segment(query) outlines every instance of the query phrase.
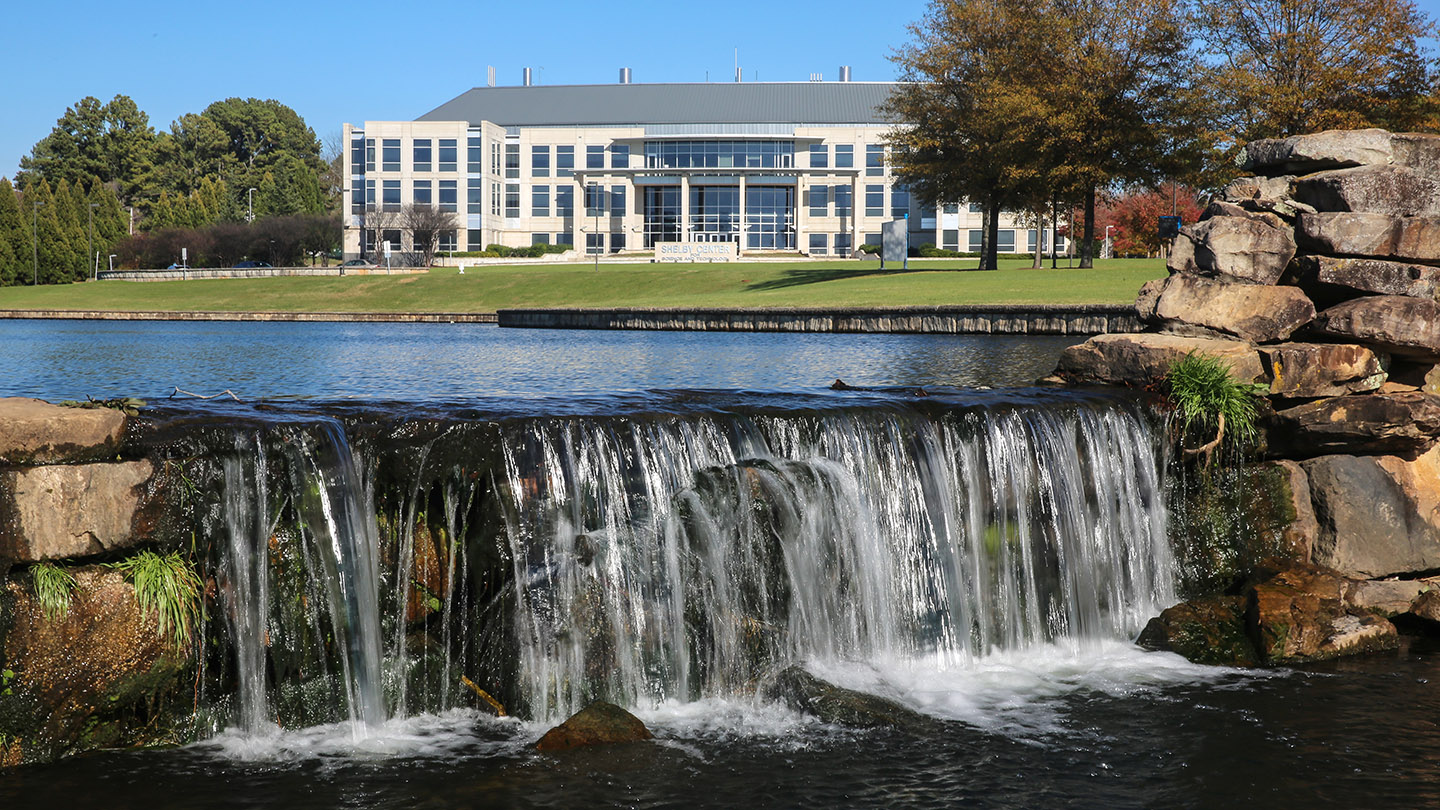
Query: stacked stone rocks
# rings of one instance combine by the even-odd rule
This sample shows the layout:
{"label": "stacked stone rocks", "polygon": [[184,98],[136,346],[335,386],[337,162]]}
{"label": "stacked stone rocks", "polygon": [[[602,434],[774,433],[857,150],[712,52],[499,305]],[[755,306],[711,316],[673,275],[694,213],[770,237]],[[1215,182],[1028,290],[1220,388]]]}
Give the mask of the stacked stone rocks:
{"label": "stacked stone rocks", "polygon": [[[1170,277],[1144,285],[1135,305],[1149,333],[1099,336],[1065,351],[1056,373],[1065,380],[1141,385],[1164,374],[1171,362],[1194,350],[1228,360],[1237,378],[1267,385],[1273,413],[1264,420],[1268,456],[1291,480],[1301,563],[1315,563],[1342,578],[1324,582],[1333,625],[1351,628],[1366,608],[1440,618],[1427,576],[1440,571],[1440,244],[1440,136],[1393,133],[1371,128],[1253,142],[1246,149],[1245,167],[1255,175],[1232,182],[1211,204],[1200,222],[1182,229],[1168,263]],[[1292,651],[1267,643],[1266,612],[1298,614],[1296,581],[1315,583],[1318,575],[1290,576],[1279,599],[1261,586],[1247,594],[1247,622],[1261,662],[1326,657],[1327,631],[1314,633],[1315,643]]]}

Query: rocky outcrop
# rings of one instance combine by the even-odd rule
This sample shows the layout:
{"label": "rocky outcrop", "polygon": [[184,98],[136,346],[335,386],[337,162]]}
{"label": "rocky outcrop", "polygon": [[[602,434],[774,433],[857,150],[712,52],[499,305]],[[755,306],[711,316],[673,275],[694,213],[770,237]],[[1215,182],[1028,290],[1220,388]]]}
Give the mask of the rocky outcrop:
{"label": "rocky outcrop", "polygon": [[146,503],[146,486],[156,469],[149,460],[127,462],[44,466],[0,471],[0,556],[21,562],[88,556],[131,545],[139,539],[134,530],[137,518]]}
{"label": "rocky outcrop", "polygon": [[1404,392],[1332,397],[1277,411],[1268,425],[1271,449],[1282,449],[1293,457],[1343,453],[1378,455],[1390,454],[1413,458],[1433,447],[1440,435],[1440,396],[1418,392]]}
{"label": "rocky outcrop", "polygon": [[1309,398],[1330,397],[1378,389],[1387,379],[1385,368],[1388,358],[1365,347],[1349,344],[1284,343],[1260,347],[1259,352],[1267,375],[1271,395],[1288,398]]}
{"label": "rocky outcrop", "polygon": [[1320,211],[1375,213],[1403,217],[1440,215],[1440,182],[1420,172],[1404,167],[1381,165],[1364,165],[1351,168],[1314,173],[1297,179],[1291,184],[1291,197]]}
{"label": "rocky outcrop", "polygon": [[1307,253],[1337,256],[1366,257],[1435,264],[1440,261],[1440,216],[1406,217],[1375,213],[1316,212],[1301,214],[1298,218],[1296,240],[1299,249]]}
{"label": "rocky outcrop", "polygon": [[1226,666],[1254,666],[1260,663],[1254,645],[1245,629],[1245,598],[1241,596],[1212,596],[1185,602],[1168,608],[1149,622],[1136,640],[1137,645],[1149,650],[1175,652],[1195,663]]}
{"label": "rocky outcrop", "polygon": [[1237,210],[1233,216],[1217,216],[1181,230],[1169,265],[1176,274],[1214,277],[1237,283],[1267,285],[1276,283],[1297,251],[1294,234],[1275,217],[1253,216]]}
{"label": "rocky outcrop", "polygon": [[77,408],[58,406],[34,398],[0,398],[0,461],[12,464],[46,464],[98,459],[114,455],[124,435],[125,417],[120,411],[108,408]]}
{"label": "rocky outcrop", "polygon": [[1296,281],[1315,299],[1323,300],[1336,299],[1334,303],[1361,295],[1390,295],[1432,300],[1440,300],[1440,268],[1430,266],[1373,259],[1338,258],[1323,256],[1302,256],[1295,261]]}
{"label": "rocky outcrop", "polygon": [[1361,130],[1338,130],[1281,139],[1268,139],[1252,142],[1246,146],[1245,169],[1269,175],[1311,172],[1323,169],[1370,165],[1389,165],[1394,155],[1394,135],[1378,128]]}
{"label": "rocky outcrop", "polygon": [[1307,473],[1319,528],[1312,557],[1316,562],[1358,579],[1381,578],[1402,574],[1440,570],[1440,450],[1433,449],[1413,462],[1391,456],[1372,457],[1340,455],[1316,457],[1300,464]]}
{"label": "rocky outcrop", "polygon": [[1358,298],[1327,309],[1315,317],[1309,332],[1320,338],[1355,342],[1393,354],[1419,359],[1440,359],[1440,304],[1435,301],[1394,295],[1382,295]]}
{"label": "rocky outcrop", "polygon": [[1225,333],[1253,343],[1272,342],[1285,339],[1315,316],[1314,306],[1301,290],[1294,287],[1262,286],[1214,281],[1196,276],[1173,275],[1157,289],[1152,288],[1154,303],[1152,321],[1170,329],[1177,325],[1199,327],[1217,333]]}
{"label": "rocky outcrop", "polygon": [[147,713],[134,711],[137,705],[151,701],[171,687],[187,663],[187,654],[172,649],[158,631],[154,616],[140,612],[133,587],[116,571],[97,566],[72,569],[76,584],[67,613],[47,617],[28,588],[12,579],[1,594],[13,623],[4,637],[5,667],[15,673],[10,685],[9,710],[0,719],[7,736],[20,739],[25,759],[44,759],[93,748],[123,745],[163,736],[169,730],[162,727],[148,729],[136,719]]}
{"label": "rocky outcrop", "polygon": [[1378,614],[1346,605],[1343,599],[1348,585],[1343,577],[1318,568],[1298,568],[1284,571],[1250,589],[1246,599],[1246,624],[1261,661],[1268,664],[1290,664],[1327,660],[1342,656],[1394,650],[1398,647],[1398,633],[1394,625]]}
{"label": "rocky outcrop", "polygon": [[653,739],[653,735],[639,719],[621,707],[601,700],[589,705],[543,735],[536,745],[537,751],[552,752],[599,745],[639,742]]}
{"label": "rocky outcrop", "polygon": [[1163,334],[1114,334],[1097,336],[1081,344],[1069,347],[1062,352],[1057,369],[1057,375],[1069,380],[1106,383],[1123,385],[1158,379],[1167,373],[1171,364],[1192,352],[1214,355],[1230,364],[1233,376],[1243,381],[1252,382],[1264,380],[1265,374],[1254,345],[1240,340],[1189,337]]}

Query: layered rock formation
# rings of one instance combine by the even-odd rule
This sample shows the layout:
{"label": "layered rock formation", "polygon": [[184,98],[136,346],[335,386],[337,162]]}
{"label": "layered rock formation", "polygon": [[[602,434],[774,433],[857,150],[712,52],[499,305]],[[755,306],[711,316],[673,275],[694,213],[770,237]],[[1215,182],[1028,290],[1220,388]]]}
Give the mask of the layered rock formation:
{"label": "layered rock formation", "polygon": [[[1292,561],[1321,566],[1324,574],[1277,573],[1270,581],[1252,581],[1244,591],[1176,607],[1146,630],[1146,642],[1213,662],[1219,649],[1244,648],[1245,654],[1219,656],[1238,663],[1304,661],[1391,646],[1379,616],[1417,612],[1425,589],[1380,583],[1386,577],[1413,584],[1440,569],[1440,326],[1440,137],[1373,130],[1331,132],[1251,143],[1244,164],[1254,175],[1231,183],[1196,224],[1182,228],[1167,265],[1171,276],[1143,287],[1135,305],[1150,332],[1093,339],[1064,352],[1056,374],[1069,381],[1149,385],[1184,350],[1216,355],[1229,362],[1236,379],[1267,385],[1271,407],[1263,424],[1269,457],[1297,461],[1302,473],[1291,480],[1313,515],[1309,549]],[[1382,609],[1344,595],[1395,591]]]}

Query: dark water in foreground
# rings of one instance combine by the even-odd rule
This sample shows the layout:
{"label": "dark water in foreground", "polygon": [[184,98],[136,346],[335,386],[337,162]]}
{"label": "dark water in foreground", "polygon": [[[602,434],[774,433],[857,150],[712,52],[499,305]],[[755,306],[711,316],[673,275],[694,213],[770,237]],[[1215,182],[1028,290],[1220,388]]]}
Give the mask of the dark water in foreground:
{"label": "dark water in foreground", "polygon": [[[0,777],[0,807],[222,808],[682,807],[1269,808],[1415,808],[1440,806],[1440,658],[1431,652],[1259,675],[1211,671],[1188,683],[1153,686],[1096,683],[1053,697],[1015,695],[1009,708],[995,708],[997,727],[950,720],[940,735],[917,738],[896,732],[855,732],[817,725],[781,711],[699,703],[686,710],[646,714],[660,742],[550,756],[529,750],[542,729],[459,714],[395,725],[388,744],[410,749],[403,754],[340,752],[319,737],[290,739],[283,754],[270,744],[233,742],[224,755],[211,748],[93,755],[46,767],[24,768]],[[250,763],[233,757],[266,756]]]}

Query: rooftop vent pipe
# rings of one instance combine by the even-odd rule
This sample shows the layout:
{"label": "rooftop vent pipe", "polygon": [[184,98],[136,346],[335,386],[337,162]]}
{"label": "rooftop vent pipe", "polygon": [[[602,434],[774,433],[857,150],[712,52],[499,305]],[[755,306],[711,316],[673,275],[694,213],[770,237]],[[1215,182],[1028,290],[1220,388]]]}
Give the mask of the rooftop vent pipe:
{"label": "rooftop vent pipe", "polygon": [[532,86],[532,68],[526,66],[523,70],[523,86],[528,87]]}
{"label": "rooftop vent pipe", "polygon": [[487,66],[487,87],[496,87],[496,70],[494,66]]}
{"label": "rooftop vent pipe", "polygon": [[632,83],[632,68],[624,67],[619,69],[619,83],[624,84],[628,84]]}
{"label": "rooftop vent pipe", "polygon": [[844,82],[851,82],[851,66],[844,65],[839,67],[839,81]]}

